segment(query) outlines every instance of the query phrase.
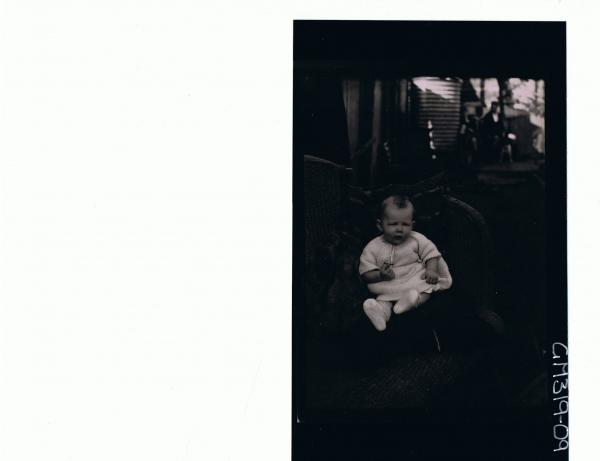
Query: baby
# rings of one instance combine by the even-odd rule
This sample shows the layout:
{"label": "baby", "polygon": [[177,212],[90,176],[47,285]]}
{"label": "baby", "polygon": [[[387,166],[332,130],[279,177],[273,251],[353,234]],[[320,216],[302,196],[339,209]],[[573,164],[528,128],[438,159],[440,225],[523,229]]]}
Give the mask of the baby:
{"label": "baby", "polygon": [[383,200],[377,225],[382,234],[369,242],[364,249],[360,258],[359,273],[376,299],[370,298],[363,303],[364,311],[377,330],[382,331],[386,329],[386,323],[390,320],[392,309],[397,315],[406,312],[427,301],[433,292],[450,288],[452,281],[447,265],[435,245],[423,235],[412,230],[414,207],[407,197],[394,195]]}

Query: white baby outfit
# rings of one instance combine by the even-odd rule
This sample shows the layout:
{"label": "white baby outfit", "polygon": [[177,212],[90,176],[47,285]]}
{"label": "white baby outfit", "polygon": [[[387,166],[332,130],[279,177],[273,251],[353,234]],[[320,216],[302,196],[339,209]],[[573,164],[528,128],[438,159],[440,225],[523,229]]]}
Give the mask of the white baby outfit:
{"label": "white baby outfit", "polygon": [[[413,289],[420,293],[429,293],[450,288],[452,281],[447,264],[434,244],[422,234],[412,231],[406,240],[397,246],[384,240],[383,236],[379,236],[370,241],[364,249],[360,258],[359,271],[360,275],[375,269],[380,269],[386,262],[392,269],[395,276],[393,280],[368,284],[369,291],[376,296],[377,301],[394,301],[400,299],[402,293]],[[439,272],[439,280],[437,284],[430,284],[422,277],[425,271],[425,262],[436,257],[440,257],[438,268]]]}

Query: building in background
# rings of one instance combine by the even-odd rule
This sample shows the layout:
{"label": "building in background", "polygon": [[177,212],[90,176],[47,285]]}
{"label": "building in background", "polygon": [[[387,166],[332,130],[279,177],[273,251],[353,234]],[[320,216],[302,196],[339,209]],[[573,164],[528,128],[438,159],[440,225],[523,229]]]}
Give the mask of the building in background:
{"label": "building in background", "polygon": [[472,163],[464,159],[464,143],[460,138],[466,125],[475,138],[468,140],[471,148],[477,150],[481,145],[477,141],[479,121],[489,110],[493,101],[499,102],[501,117],[506,129],[506,143],[510,144],[512,160],[518,161],[544,154],[545,103],[543,80],[483,78],[468,78],[419,76],[411,78],[395,79],[358,78],[341,80],[348,136],[349,164],[355,170],[358,184],[367,186],[389,181],[389,177],[417,180],[434,172]]}

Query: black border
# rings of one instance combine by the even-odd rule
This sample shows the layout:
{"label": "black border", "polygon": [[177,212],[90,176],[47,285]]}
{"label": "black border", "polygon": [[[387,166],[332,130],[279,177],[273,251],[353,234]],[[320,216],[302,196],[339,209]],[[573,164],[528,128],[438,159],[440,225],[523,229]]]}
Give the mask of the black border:
{"label": "black border", "polygon": [[[558,370],[552,363],[553,342],[567,343],[566,129],[566,22],[456,22],[434,21],[294,21],[294,70],[352,76],[366,75],[382,77],[388,74],[411,76],[421,75],[460,76],[482,75],[544,79],[546,84],[546,207],[547,301],[548,363],[549,377]],[[482,459],[480,449],[493,447],[499,459],[567,459],[567,451],[553,452],[556,443],[553,437],[554,405],[549,405],[545,413],[525,412],[495,415],[485,422],[465,419],[455,414],[440,415],[434,419],[424,419],[408,412],[381,412],[373,421],[373,415],[355,414],[312,422],[299,419],[297,409],[299,337],[297,315],[299,308],[293,308],[292,430],[292,453],[295,460],[330,459],[417,459],[419,443],[437,443],[447,459]],[[302,153],[294,151],[293,198],[293,306],[303,306],[302,283],[304,228],[302,203],[303,183]],[[536,445],[519,442],[532,425],[544,425],[547,436]],[[552,396],[552,381],[547,392]]]}

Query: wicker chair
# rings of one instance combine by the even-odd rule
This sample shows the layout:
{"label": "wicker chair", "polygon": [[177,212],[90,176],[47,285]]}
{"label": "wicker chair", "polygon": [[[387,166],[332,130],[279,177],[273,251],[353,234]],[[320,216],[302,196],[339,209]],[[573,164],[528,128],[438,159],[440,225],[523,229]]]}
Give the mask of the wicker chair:
{"label": "wicker chair", "polygon": [[[304,156],[303,220],[304,240],[304,305],[294,307],[302,324],[301,328],[295,329],[295,334],[315,338],[311,346],[302,349],[305,354],[303,364],[327,355],[327,346],[349,337],[355,325],[369,323],[362,311],[362,304],[368,293],[357,272],[358,257],[364,245],[376,232],[371,208],[388,190],[364,191],[352,187],[350,183],[351,174],[346,168],[312,156]],[[502,320],[493,310],[492,248],[490,235],[482,216],[467,204],[439,190],[436,193],[435,211],[416,219],[416,227],[431,238],[440,249],[450,268],[454,281],[451,300],[454,304],[445,308],[453,319],[470,317],[477,320],[491,337],[502,331]],[[432,185],[426,183],[410,187],[400,186],[407,195],[420,195]],[[473,324],[455,321],[455,336],[462,337]],[[434,345],[431,318],[426,316],[425,323],[430,344]],[[425,388],[432,388],[432,383],[420,383]],[[332,299],[332,291],[342,295],[336,298]],[[432,309],[439,309],[438,305],[428,302]],[[339,399],[342,393],[337,392],[333,399]],[[332,363],[340,363],[338,356]],[[352,336],[352,342],[356,343],[356,336]],[[442,335],[442,350],[445,339]],[[389,370],[391,375],[398,371]]]}
{"label": "wicker chair", "polygon": [[[423,194],[423,189],[435,188],[435,184],[426,182],[411,186],[392,186],[374,191],[362,191],[349,185],[350,173],[347,169],[331,162],[307,155],[304,159],[304,227],[305,263],[310,264],[319,248],[327,245],[332,234],[348,232],[350,228],[359,229],[355,234],[361,241],[361,246],[377,233],[372,218],[372,204],[378,205],[380,198],[392,191],[401,191],[411,196]],[[471,206],[447,194],[440,194],[441,202],[436,205],[436,211],[428,216],[417,217],[417,228],[432,236],[449,264],[454,280],[453,290],[459,292],[462,298],[470,304],[469,308],[478,315],[482,315],[486,321],[491,320],[493,304],[494,290],[492,276],[492,244],[488,228],[482,216]],[[306,267],[307,272],[315,269]],[[497,330],[501,325],[493,325]],[[433,213],[436,218],[431,222]]]}

